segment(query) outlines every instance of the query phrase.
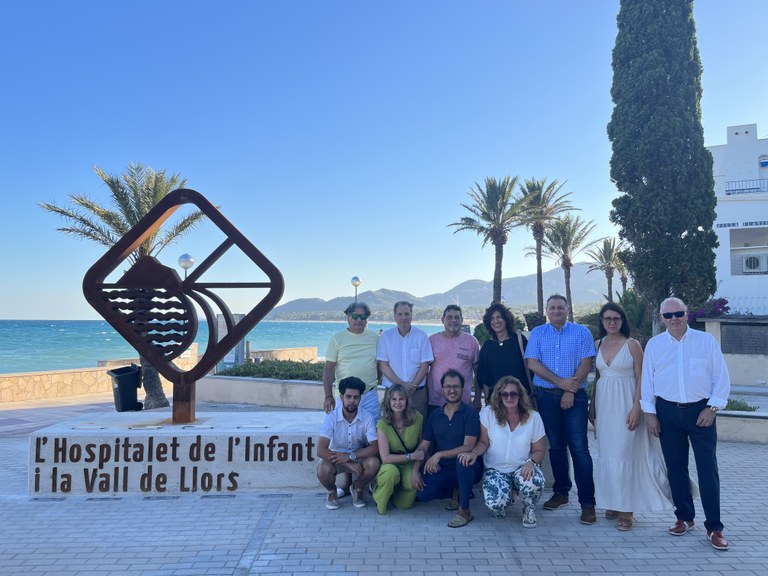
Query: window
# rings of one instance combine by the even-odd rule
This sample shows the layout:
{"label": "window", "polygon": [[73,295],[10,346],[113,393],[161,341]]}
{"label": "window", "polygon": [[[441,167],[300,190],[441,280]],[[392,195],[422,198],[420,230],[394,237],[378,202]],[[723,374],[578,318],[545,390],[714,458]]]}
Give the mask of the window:
{"label": "window", "polygon": [[747,228],[736,228],[729,230],[730,242],[731,275],[741,275],[768,274],[768,227],[751,227]]}

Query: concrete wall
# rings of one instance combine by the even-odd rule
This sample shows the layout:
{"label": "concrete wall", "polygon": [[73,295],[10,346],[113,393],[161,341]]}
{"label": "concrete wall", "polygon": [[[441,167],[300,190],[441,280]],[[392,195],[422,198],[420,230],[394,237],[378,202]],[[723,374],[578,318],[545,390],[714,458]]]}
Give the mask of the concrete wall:
{"label": "concrete wall", "polygon": [[[45,399],[87,394],[109,392],[113,389],[111,378],[107,373],[110,369],[139,362],[138,358],[123,359],[98,362],[100,367],[63,370],[18,373],[0,375],[0,402],[10,402]],[[197,362],[197,345],[196,343],[175,362],[181,370],[190,370]],[[167,395],[172,392],[172,384],[164,378],[160,378]]]}
{"label": "concrete wall", "polygon": [[[55,398],[77,395],[108,392],[112,390],[111,378],[107,374],[107,370],[140,362],[136,358],[130,358],[97,361],[98,367],[63,370],[0,374],[0,402],[9,402]],[[251,358],[303,361],[317,361],[317,347],[301,347],[280,349],[251,351]],[[175,363],[181,370],[190,370],[198,361],[198,344],[194,343]],[[172,393],[172,384],[164,378],[160,378],[167,396]],[[243,402],[240,400],[217,400],[224,401]],[[318,406],[322,406],[322,388],[321,399]]]}
{"label": "concrete wall", "polygon": [[[768,379],[768,356],[761,354],[735,354],[724,353],[724,357],[732,384],[740,386],[765,386]],[[740,323],[747,322],[759,326],[761,330],[768,330],[768,317],[755,317],[747,320],[734,318],[723,317],[704,320],[706,331],[714,336],[721,348],[723,347],[721,326],[731,321]]]}
{"label": "concrete wall", "polygon": [[289,360],[296,361],[317,362],[318,356],[317,347],[300,347],[296,348],[291,348],[266,350],[250,351],[250,359],[269,360]]}
{"label": "concrete wall", "polygon": [[[283,380],[260,378],[221,376],[208,376],[198,381],[196,387],[196,398],[200,401],[253,404],[264,406],[286,408],[310,408],[321,409],[324,401],[324,390],[320,381]],[[379,390],[380,400],[383,396],[383,390]]]}
{"label": "concrete wall", "polygon": [[755,355],[747,355],[725,354],[724,356],[731,380],[734,385],[751,386],[765,386],[768,379],[768,357]]}
{"label": "concrete wall", "polygon": [[213,402],[254,404],[265,406],[291,408],[299,407],[303,408],[322,407],[324,399],[324,391],[320,382],[225,376],[207,376],[197,382],[196,387],[196,397],[198,401],[208,401]]}
{"label": "concrete wall", "polygon": [[93,368],[89,369],[35,372],[0,375],[0,402],[11,402],[62,397],[66,396],[104,392],[111,390],[111,382],[104,368]]}
{"label": "concrete wall", "polygon": [[718,441],[744,442],[768,444],[768,413],[764,412],[745,412],[723,411],[718,413],[717,420],[717,425]]}
{"label": "concrete wall", "polygon": [[[197,400],[214,402],[254,404],[268,407],[318,409],[322,407],[324,396],[323,388],[320,382],[280,380],[242,377],[209,376],[197,382],[196,394]],[[746,413],[742,412],[724,411],[718,414],[718,438],[722,441],[753,442],[768,444],[768,413],[762,412]],[[383,389],[379,389],[379,398],[383,399]]]}

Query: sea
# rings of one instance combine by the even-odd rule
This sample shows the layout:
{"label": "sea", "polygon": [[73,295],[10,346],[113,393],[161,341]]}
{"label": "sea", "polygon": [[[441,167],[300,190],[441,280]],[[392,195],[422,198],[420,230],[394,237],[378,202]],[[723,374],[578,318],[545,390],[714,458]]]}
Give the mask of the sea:
{"label": "sea", "polygon": [[[88,320],[67,321],[63,320],[0,320],[0,374],[97,367],[98,361],[128,358],[135,358],[138,354],[106,321]],[[252,351],[272,349],[302,347],[317,347],[319,357],[324,356],[331,336],[347,327],[345,322],[262,321],[247,336]],[[201,352],[206,349],[208,333],[207,323],[200,322],[196,341]],[[392,327],[394,323],[369,323],[368,328],[374,331],[385,330]],[[429,334],[444,330],[442,325],[417,325]]]}

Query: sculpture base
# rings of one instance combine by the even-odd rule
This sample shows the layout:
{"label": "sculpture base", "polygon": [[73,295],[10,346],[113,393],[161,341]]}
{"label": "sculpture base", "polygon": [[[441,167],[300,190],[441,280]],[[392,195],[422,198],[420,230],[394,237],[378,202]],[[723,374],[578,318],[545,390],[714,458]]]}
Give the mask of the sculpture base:
{"label": "sculpture base", "polygon": [[317,457],[316,450],[317,434],[324,416],[322,412],[230,412],[200,413],[193,424],[176,424],[165,414],[146,412],[92,415],[59,423],[31,434],[29,456],[29,493],[34,496],[94,495],[112,496],[122,494],[170,495],[186,494],[231,494],[236,492],[275,489],[316,489],[320,486],[316,476]]}

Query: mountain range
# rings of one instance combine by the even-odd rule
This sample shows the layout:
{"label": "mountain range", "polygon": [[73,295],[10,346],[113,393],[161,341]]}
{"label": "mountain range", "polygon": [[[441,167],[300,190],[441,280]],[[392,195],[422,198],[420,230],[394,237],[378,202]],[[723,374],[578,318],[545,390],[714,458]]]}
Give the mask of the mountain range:
{"label": "mountain range", "polygon": [[[492,282],[474,279],[463,282],[447,291],[419,297],[409,293],[385,288],[365,291],[358,295],[358,300],[370,305],[373,320],[392,321],[392,308],[395,302],[405,300],[414,303],[414,320],[423,320],[433,318],[437,310],[437,318],[447,304],[457,304],[465,308],[486,308],[492,300]],[[313,298],[304,298],[292,300],[273,309],[266,318],[270,320],[339,320],[342,312],[353,299],[349,296],[341,296],[328,300]],[[588,274],[588,263],[576,263],[571,271],[571,285],[574,307],[582,308],[586,305],[594,307],[604,299],[603,295],[607,293],[607,283],[604,273],[597,271]],[[517,311],[536,310],[536,274],[502,279],[502,297],[505,304]],[[545,298],[554,293],[565,294],[564,274],[560,267],[543,273],[543,290]],[[622,290],[619,275],[615,274],[613,284],[614,292]]]}

